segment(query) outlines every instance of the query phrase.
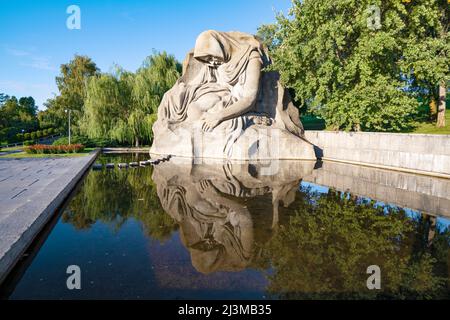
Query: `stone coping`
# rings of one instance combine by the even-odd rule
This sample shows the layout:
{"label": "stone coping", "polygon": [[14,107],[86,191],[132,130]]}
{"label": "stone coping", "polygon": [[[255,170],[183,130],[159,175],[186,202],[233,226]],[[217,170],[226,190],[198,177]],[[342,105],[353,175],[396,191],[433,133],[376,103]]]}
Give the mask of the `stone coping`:
{"label": "stone coping", "polygon": [[[1,208],[0,217],[0,283],[4,281],[6,277],[28,247],[50,219],[58,210],[99,154],[100,150],[98,149],[83,157],[71,158],[5,159],[0,161],[0,181]],[[14,168],[18,171],[14,174]]]}

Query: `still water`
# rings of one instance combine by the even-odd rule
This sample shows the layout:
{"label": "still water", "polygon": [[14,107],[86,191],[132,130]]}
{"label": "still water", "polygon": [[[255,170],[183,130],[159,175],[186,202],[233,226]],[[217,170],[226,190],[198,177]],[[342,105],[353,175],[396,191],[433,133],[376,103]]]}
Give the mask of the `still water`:
{"label": "still water", "polygon": [[[45,232],[2,289],[2,295],[11,299],[318,299],[450,299],[450,232],[448,219],[410,209],[413,205],[403,208],[378,199],[370,199],[304,180],[320,170],[320,164],[309,162],[282,162],[276,165],[240,163],[226,164],[216,163],[190,164],[175,158],[154,167],[91,170],[69,199],[51,228]],[[68,290],[66,269],[71,264],[81,268],[81,290]],[[367,267],[378,265],[381,271],[381,290],[367,289]],[[125,162],[145,160],[148,155],[101,155],[97,162]],[[430,210],[436,207],[430,202]]]}

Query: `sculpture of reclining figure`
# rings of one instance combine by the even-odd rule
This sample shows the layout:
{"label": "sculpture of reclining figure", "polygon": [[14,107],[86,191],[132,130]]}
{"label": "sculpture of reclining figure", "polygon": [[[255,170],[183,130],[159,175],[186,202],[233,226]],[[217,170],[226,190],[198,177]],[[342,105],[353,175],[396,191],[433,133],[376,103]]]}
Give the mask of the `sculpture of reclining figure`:
{"label": "sculpture of reclining figure", "polygon": [[178,156],[235,159],[241,160],[254,159],[301,159],[316,160],[313,146],[304,139],[302,125],[299,118],[298,110],[292,103],[288,93],[279,82],[278,72],[266,72],[261,70],[271,63],[267,50],[258,39],[251,35],[239,32],[221,32],[209,30],[202,33],[198,36],[194,50],[188,54],[183,64],[183,75],[164,96],[158,110],[158,118],[153,127],[154,139],[150,154],[169,154]]}

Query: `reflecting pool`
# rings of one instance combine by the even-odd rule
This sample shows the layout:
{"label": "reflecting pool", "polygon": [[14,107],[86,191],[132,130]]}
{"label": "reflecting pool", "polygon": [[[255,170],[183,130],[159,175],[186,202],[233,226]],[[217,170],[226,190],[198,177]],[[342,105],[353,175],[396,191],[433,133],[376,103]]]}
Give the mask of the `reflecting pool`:
{"label": "reflecting pool", "polygon": [[[397,177],[395,183],[387,179],[398,173],[361,170],[358,166],[347,168],[348,172],[371,178],[359,186],[353,181],[346,187],[341,167],[314,162],[284,161],[273,163],[219,163],[209,162],[193,164],[189,161],[175,158],[156,166],[89,171],[59,214],[30,250],[2,288],[2,296],[13,299],[323,299],[450,299],[450,220],[442,216],[450,210],[447,206],[449,181],[408,175]],[[149,155],[119,155],[103,154],[97,161],[105,164],[145,160]],[[78,265],[81,270],[81,290],[67,290],[68,265]],[[381,290],[369,290],[367,267],[378,265],[381,271]],[[369,187],[377,178],[382,177],[376,186]]]}

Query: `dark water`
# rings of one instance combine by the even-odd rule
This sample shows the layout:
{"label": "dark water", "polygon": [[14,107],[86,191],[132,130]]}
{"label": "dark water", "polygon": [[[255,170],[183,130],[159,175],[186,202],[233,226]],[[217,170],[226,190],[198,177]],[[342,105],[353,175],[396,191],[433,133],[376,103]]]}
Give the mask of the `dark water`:
{"label": "dark water", "polygon": [[[359,197],[302,181],[318,164],[292,162],[273,168],[258,164],[184,164],[172,160],[154,167],[90,171],[63,210],[55,223],[30,255],[12,275],[3,289],[3,295],[12,299],[108,299],[336,299],[448,299],[450,295],[449,274],[450,241],[449,220]],[[81,270],[81,290],[68,290],[66,284],[68,265],[78,265]],[[367,289],[367,268],[371,265],[379,265],[381,272],[381,290]],[[148,155],[101,155],[100,162],[127,162],[147,159]]]}

